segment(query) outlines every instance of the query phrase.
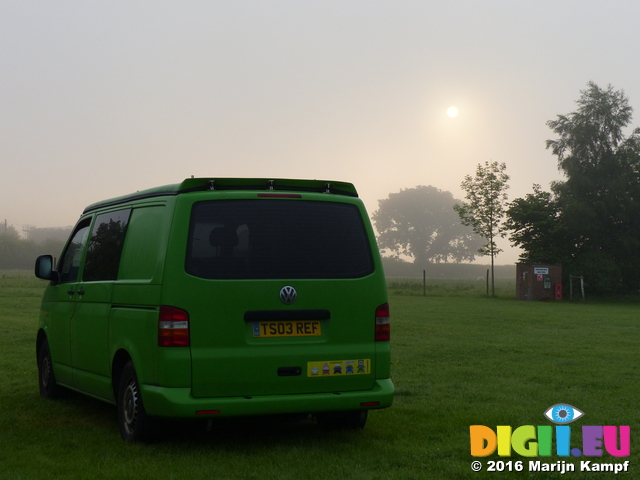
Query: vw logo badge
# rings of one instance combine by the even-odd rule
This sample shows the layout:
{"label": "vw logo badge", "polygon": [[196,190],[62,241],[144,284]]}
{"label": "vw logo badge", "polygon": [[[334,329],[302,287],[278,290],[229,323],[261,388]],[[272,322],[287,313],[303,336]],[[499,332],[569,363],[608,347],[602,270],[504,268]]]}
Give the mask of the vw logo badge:
{"label": "vw logo badge", "polygon": [[280,299],[284,304],[288,305],[292,304],[296,301],[297,297],[297,293],[295,289],[291,286],[284,286],[280,291]]}

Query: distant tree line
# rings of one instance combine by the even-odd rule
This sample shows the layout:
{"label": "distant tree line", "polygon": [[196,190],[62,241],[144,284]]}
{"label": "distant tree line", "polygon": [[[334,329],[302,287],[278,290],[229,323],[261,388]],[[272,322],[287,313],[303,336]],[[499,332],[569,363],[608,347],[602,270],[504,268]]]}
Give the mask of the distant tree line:
{"label": "distant tree line", "polygon": [[70,232],[70,229],[54,229],[64,231],[63,235],[60,233],[52,235],[55,238],[46,238],[46,235],[41,237],[36,241],[29,238],[25,239],[21,237],[15,227],[9,225],[6,229],[3,228],[0,232],[0,269],[29,269],[34,267],[36,256],[47,253],[57,256],[61,253],[66,238]]}
{"label": "distant tree line", "polygon": [[[399,259],[383,256],[382,261],[385,273],[385,275],[392,277],[410,277],[422,279],[423,273],[429,278],[465,278],[481,281],[485,280],[488,268],[487,265],[478,264],[446,262],[432,263],[421,265],[415,263],[403,261]],[[509,265],[495,265],[495,278],[507,278],[514,279],[516,274],[516,268],[514,264]]]}

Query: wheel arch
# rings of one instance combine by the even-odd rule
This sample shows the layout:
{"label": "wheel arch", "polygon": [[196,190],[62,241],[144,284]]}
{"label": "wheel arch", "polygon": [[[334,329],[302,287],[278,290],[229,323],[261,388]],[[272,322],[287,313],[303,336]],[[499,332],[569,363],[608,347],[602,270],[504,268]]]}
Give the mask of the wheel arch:
{"label": "wheel arch", "polygon": [[47,340],[47,336],[43,328],[39,328],[37,335],[36,344],[36,360],[38,360],[40,352],[41,347],[43,343],[43,342]]}
{"label": "wheel arch", "polygon": [[124,349],[119,349],[115,354],[113,358],[111,370],[111,381],[114,397],[117,400],[118,391],[120,378],[124,369],[125,365],[130,361],[132,361],[131,355]]}

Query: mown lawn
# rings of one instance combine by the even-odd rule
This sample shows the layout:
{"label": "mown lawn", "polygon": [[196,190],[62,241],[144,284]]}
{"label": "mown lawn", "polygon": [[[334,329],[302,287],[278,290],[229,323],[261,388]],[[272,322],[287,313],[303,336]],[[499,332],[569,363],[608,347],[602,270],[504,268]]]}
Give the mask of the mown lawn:
{"label": "mown lawn", "polygon": [[[407,294],[412,291],[391,288],[393,379],[398,391],[393,408],[371,412],[366,430],[358,432],[320,430],[311,419],[297,422],[267,418],[230,420],[216,423],[209,433],[200,424],[177,422],[169,424],[164,439],[148,445],[128,445],[120,440],[114,407],[74,393],[55,403],[39,398],[34,347],[39,302],[44,284],[24,273],[0,272],[0,479],[113,479],[368,479],[561,478],[559,474],[518,472],[472,473],[468,425],[479,424],[490,426],[551,425],[542,414],[551,405],[565,402],[582,410],[586,416],[572,424],[572,447],[580,447],[582,425],[631,425],[631,457],[616,459],[606,454],[595,462],[632,461],[628,478],[638,478],[639,458],[634,435],[640,428],[637,404],[639,390],[637,353],[640,349],[639,304],[518,302],[506,293],[495,300],[470,291],[467,295],[433,289],[427,296]],[[571,472],[564,476],[571,479],[601,478],[607,474]],[[549,462],[564,460],[577,464],[586,458],[562,458],[555,456],[537,459]],[[510,460],[529,460],[514,453]],[[481,461],[501,460],[496,454]]]}

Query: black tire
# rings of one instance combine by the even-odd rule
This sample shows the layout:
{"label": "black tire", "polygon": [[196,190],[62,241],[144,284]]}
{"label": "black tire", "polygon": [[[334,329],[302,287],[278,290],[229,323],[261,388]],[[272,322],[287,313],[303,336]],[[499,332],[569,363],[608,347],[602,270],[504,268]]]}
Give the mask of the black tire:
{"label": "black tire", "polygon": [[321,413],[316,415],[318,425],[324,428],[339,429],[350,429],[357,430],[364,429],[368,416],[368,410],[357,410],[357,411]]}
{"label": "black tire", "polygon": [[118,413],[118,421],[121,435],[123,440],[127,442],[139,442],[149,440],[152,423],[151,419],[147,415],[142,400],[138,381],[133,363],[130,360],[125,366],[122,372],[119,383],[117,403]]}
{"label": "black tire", "polygon": [[41,397],[52,400],[61,397],[61,388],[56,381],[49,346],[46,337],[42,342],[39,349],[37,358],[38,364],[39,390]]}

